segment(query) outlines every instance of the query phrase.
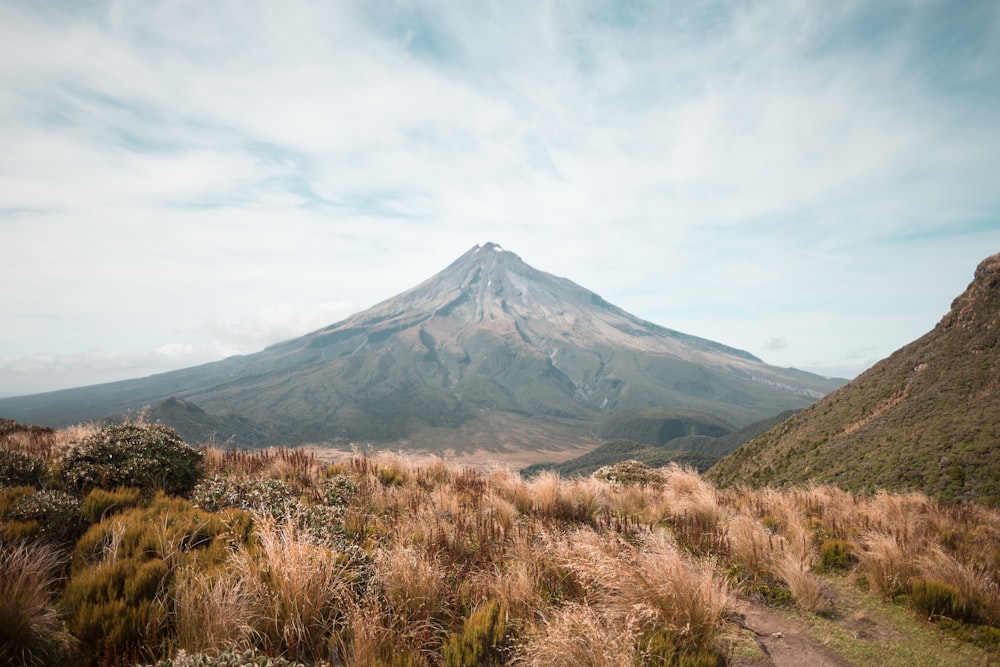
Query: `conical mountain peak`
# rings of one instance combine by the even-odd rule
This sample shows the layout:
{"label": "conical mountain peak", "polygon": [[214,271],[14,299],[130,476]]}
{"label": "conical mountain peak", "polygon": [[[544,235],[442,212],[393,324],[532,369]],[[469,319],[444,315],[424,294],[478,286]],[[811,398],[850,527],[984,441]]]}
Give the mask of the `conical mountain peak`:
{"label": "conical mountain peak", "polygon": [[[540,432],[555,446],[587,441],[603,417],[622,408],[656,405],[696,409],[741,426],[790,408],[801,408],[842,383],[796,371],[768,366],[747,352],[661,327],[630,314],[570,280],[535,269],[496,242],[475,245],[440,272],[416,286],[347,319],[301,337],[273,345],[258,353],[95,390],[84,387],[63,402],[86,406],[63,415],[71,423],[134,409],[175,395],[201,408],[209,415],[233,415],[266,425],[286,443],[348,441],[398,442],[430,429],[459,428],[474,433],[491,432],[488,441],[503,448],[520,438],[520,446],[537,447]],[[34,424],[59,421],[19,410],[8,414]],[[103,395],[114,409],[101,409]],[[510,434],[515,423],[521,435]]]}

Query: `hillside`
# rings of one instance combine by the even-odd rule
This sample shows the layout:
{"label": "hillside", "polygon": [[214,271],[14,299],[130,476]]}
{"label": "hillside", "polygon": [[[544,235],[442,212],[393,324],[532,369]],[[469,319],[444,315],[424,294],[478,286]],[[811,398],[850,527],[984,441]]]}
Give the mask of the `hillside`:
{"label": "hillside", "polygon": [[[601,433],[611,437],[591,451],[560,463],[540,463],[523,468],[522,473],[531,477],[544,470],[554,471],[565,477],[590,475],[600,468],[627,460],[635,460],[651,467],[662,467],[674,463],[703,472],[709,469],[723,456],[732,452],[748,441],[787,419],[795,412],[790,411],[756,422],[738,431],[728,432],[712,417],[691,412],[645,408],[625,411],[608,419],[601,429]],[[662,424],[683,421],[687,431],[705,430],[726,433],[715,437],[708,435],[680,435],[674,429],[675,437],[663,437],[670,429],[663,429]],[[624,437],[629,434],[646,439],[638,441]]]}
{"label": "hillside", "polygon": [[718,483],[751,485],[798,484],[810,481],[834,484],[852,490],[921,490],[944,500],[1000,504],[1000,350],[998,346],[1000,310],[1000,253],[983,261],[975,271],[974,280],[933,330],[891,355],[855,380],[725,458],[709,471],[708,477]]}
{"label": "hillside", "polygon": [[513,447],[543,449],[593,443],[592,433],[606,416],[624,409],[650,405],[698,410],[740,427],[787,409],[802,408],[843,383],[800,371],[770,366],[747,352],[638,319],[570,280],[539,271],[494,243],[474,247],[443,270],[417,286],[338,323],[253,354],[145,378],[23,397],[0,399],[0,415],[24,422],[61,426],[160,405],[173,398],[183,402],[166,404],[161,421],[192,437],[207,433],[239,445],[369,442],[411,447],[415,442],[447,450],[474,441],[481,450],[504,452]]}
{"label": "hillside", "polygon": [[716,417],[692,410],[649,407],[643,407],[624,410],[614,414],[606,419],[599,430],[599,437],[606,440],[617,439],[624,439],[657,446],[661,446],[670,441],[683,437],[719,437],[735,431],[733,426]]}

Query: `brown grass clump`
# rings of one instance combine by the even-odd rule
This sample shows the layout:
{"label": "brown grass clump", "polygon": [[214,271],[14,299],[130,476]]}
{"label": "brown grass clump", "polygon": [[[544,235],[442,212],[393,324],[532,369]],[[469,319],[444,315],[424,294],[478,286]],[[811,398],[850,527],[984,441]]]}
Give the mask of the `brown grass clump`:
{"label": "brown grass clump", "polygon": [[54,599],[60,570],[64,562],[63,557],[51,548],[41,544],[18,543],[14,544],[0,544],[0,664],[59,664],[65,646],[60,638],[63,633]]}
{"label": "brown grass clump", "polygon": [[13,420],[0,418],[0,449],[16,452],[45,459],[50,458],[55,452],[58,441],[58,434],[53,429],[42,426],[21,424]]}
{"label": "brown grass clump", "polygon": [[776,573],[788,587],[798,606],[807,611],[815,611],[823,605],[824,601],[820,582],[809,566],[800,559],[791,554],[777,560],[774,567]]}
{"label": "brown grass clump", "polygon": [[875,593],[889,599],[904,592],[910,580],[919,574],[915,564],[916,555],[895,536],[879,533],[870,533],[864,541],[864,550],[860,556],[860,565],[870,589]]}
{"label": "brown grass clump", "polygon": [[723,514],[714,488],[702,479],[695,470],[672,464],[663,470],[665,481],[663,489],[663,514],[662,519],[669,523],[679,541],[692,552],[698,554],[708,554],[716,552],[722,547],[719,527]]}
{"label": "brown grass clump", "polygon": [[254,627],[255,621],[259,624],[264,611],[260,606],[259,597],[254,595],[255,589],[249,586],[245,577],[228,569],[214,572],[191,568],[183,568],[176,576],[174,599],[174,617],[177,647],[192,653],[204,652],[219,653],[227,649],[247,650],[254,647],[260,637],[259,631]]}
{"label": "brown grass clump", "polygon": [[758,520],[746,515],[738,515],[730,520],[725,528],[726,534],[728,554],[732,559],[746,567],[750,575],[755,578],[764,576],[775,561],[775,554],[781,551],[781,538],[765,528]]}
{"label": "brown grass clump", "polygon": [[[317,661],[327,655],[327,639],[344,623],[344,614],[350,595],[350,573],[335,553],[324,547],[313,544],[300,538],[291,524],[279,526],[264,522],[257,531],[259,550],[241,546],[231,559],[232,570],[244,579],[240,584],[247,592],[246,609],[258,610],[250,624],[262,640],[265,649],[297,659]],[[242,591],[237,589],[242,604]]]}
{"label": "brown grass clump", "polygon": [[444,623],[447,615],[450,588],[443,567],[433,556],[424,550],[411,546],[394,543],[379,551],[374,558],[376,576],[381,586],[381,590],[392,612],[409,623]]}
{"label": "brown grass clump", "polygon": [[631,667],[637,663],[638,652],[636,638],[637,630],[633,627],[623,627],[618,623],[590,605],[577,603],[554,609],[548,614],[543,623],[519,648],[515,656],[514,664],[526,667],[579,667],[583,665],[595,667]]}
{"label": "brown grass clump", "polygon": [[678,653],[697,652],[710,649],[732,601],[725,585],[715,574],[710,562],[695,564],[685,559],[670,540],[661,535],[650,535],[636,546],[616,538],[602,537],[591,531],[579,531],[571,541],[570,567],[581,577],[589,601],[600,606],[610,618],[616,619],[621,628],[633,628],[643,640],[665,631]]}

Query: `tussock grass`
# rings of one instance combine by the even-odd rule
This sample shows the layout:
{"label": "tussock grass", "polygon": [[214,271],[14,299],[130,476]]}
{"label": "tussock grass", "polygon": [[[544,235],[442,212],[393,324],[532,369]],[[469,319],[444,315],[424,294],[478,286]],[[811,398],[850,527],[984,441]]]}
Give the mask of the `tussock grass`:
{"label": "tussock grass", "polygon": [[350,594],[350,575],[345,564],[328,548],[311,543],[299,535],[292,524],[276,525],[270,522],[262,522],[257,532],[258,549],[242,546],[230,558],[233,569],[246,591],[248,609],[257,611],[250,624],[262,639],[266,650],[297,659],[320,660],[327,654],[327,641],[343,622],[344,613]]}
{"label": "tussock grass", "polygon": [[0,449],[24,454],[45,459],[49,458],[54,454],[59,443],[59,434],[51,428],[41,426],[21,424],[13,420],[0,418]]}
{"label": "tussock grass", "polygon": [[717,632],[732,603],[727,587],[716,575],[711,563],[688,561],[671,540],[659,534],[645,536],[637,545],[613,536],[602,536],[590,530],[576,533],[570,543],[571,554],[568,564],[582,580],[588,600],[599,605],[609,617],[617,619],[622,628],[631,627],[644,638],[666,630],[679,653],[701,651],[711,648]]}
{"label": "tussock grass", "polygon": [[204,652],[219,653],[231,648],[243,651],[254,647],[261,635],[254,623],[264,615],[260,599],[255,595],[257,589],[248,585],[246,577],[227,569],[219,571],[206,571],[195,568],[184,568],[177,574],[174,593],[174,618],[177,648],[193,653]]}
{"label": "tussock grass", "polygon": [[13,544],[0,544],[0,663],[13,665],[54,664],[62,649],[58,638],[62,631],[54,598],[60,569],[64,562],[63,556],[44,544],[17,543]]}
{"label": "tussock grass", "polygon": [[595,667],[631,667],[637,663],[637,628],[624,627],[598,609],[586,604],[576,603],[553,609],[519,648],[514,663],[525,667],[577,667],[584,665]]}
{"label": "tussock grass", "polygon": [[450,588],[444,569],[439,561],[425,550],[412,546],[395,543],[388,546],[377,553],[374,560],[376,577],[381,585],[382,593],[393,613],[410,623],[446,620],[448,609]]}
{"label": "tussock grass", "polygon": [[[36,572],[40,594],[35,626],[55,636],[62,623],[53,611],[59,594],[86,649],[68,662],[124,664],[185,652],[216,654],[232,649],[315,664],[374,665],[604,665],[715,664],[735,635],[734,599],[740,595],[786,604],[793,599],[805,617],[830,611],[832,579],[855,582],[873,597],[904,604],[922,618],[968,625],[976,636],[993,636],[979,629],[1000,627],[1000,514],[987,508],[946,506],[916,494],[858,496],[827,487],[717,491],[694,471],[674,464],[632,484],[616,478],[563,479],[549,471],[527,480],[505,466],[479,471],[437,459],[419,462],[400,455],[357,456],[331,467],[308,452],[274,449],[251,453],[203,449],[203,478],[189,501],[125,489],[97,488],[79,500],[81,521],[93,525],[77,541],[68,583]],[[32,541],[16,543],[41,548],[37,533],[10,531],[23,500],[36,492],[26,487],[1,490],[0,519],[7,535],[28,535]],[[129,621],[109,636],[99,623]]]}

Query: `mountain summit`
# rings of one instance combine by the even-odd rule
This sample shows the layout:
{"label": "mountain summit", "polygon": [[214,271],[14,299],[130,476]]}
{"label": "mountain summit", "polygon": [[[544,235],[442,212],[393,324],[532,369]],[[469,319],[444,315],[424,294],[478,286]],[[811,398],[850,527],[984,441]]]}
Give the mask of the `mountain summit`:
{"label": "mountain summit", "polygon": [[272,442],[428,442],[446,439],[458,429],[471,446],[492,448],[586,438],[607,415],[623,408],[651,405],[694,408],[741,426],[790,408],[802,408],[843,383],[803,372],[769,366],[749,353],[652,324],[627,313],[575,283],[535,269],[495,243],[475,246],[438,274],[411,289],[333,325],[253,354],[146,378],[0,401],[0,414],[24,421],[59,425],[156,404],[174,396],[202,410],[217,423],[254,423],[236,435],[261,445],[260,431],[268,431]]}

